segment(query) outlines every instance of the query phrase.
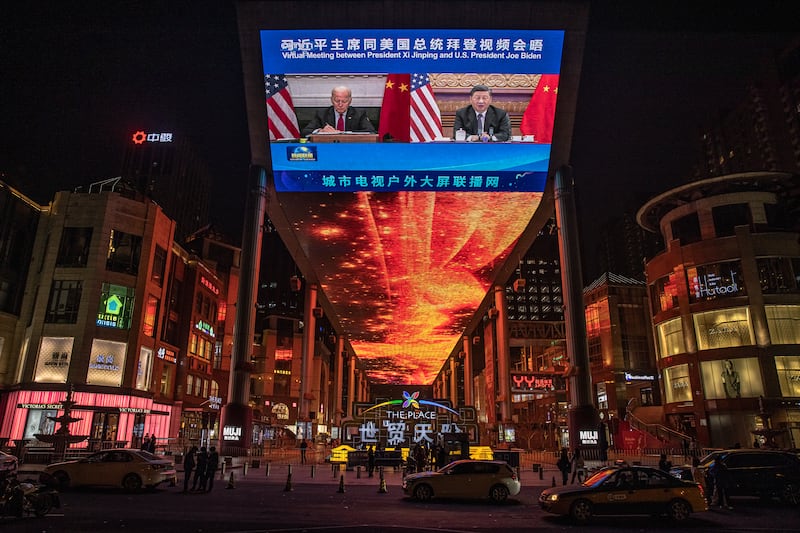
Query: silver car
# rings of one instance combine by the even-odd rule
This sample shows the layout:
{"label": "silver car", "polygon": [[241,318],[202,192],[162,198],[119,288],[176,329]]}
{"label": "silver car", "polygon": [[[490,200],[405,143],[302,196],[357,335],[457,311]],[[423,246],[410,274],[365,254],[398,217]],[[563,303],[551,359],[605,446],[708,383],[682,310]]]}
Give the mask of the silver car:
{"label": "silver car", "polygon": [[515,471],[505,461],[475,460],[458,460],[436,471],[420,472],[404,477],[403,488],[405,494],[421,501],[426,501],[432,498],[455,498],[488,499],[496,503],[502,502],[509,497],[519,494],[521,487],[519,479]]}

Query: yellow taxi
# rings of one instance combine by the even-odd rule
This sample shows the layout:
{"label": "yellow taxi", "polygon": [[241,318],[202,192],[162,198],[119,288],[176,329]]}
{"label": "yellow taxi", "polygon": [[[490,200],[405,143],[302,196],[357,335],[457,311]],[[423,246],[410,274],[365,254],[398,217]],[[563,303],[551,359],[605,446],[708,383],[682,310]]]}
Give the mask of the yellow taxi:
{"label": "yellow taxi", "polygon": [[176,475],[174,461],[160,458],[148,452],[134,449],[111,449],[92,454],[82,459],[55,463],[47,466],[43,472],[53,477],[57,485],[62,489],[81,486],[104,486],[121,487],[131,492],[145,488],[154,488],[165,482],[174,482]]}
{"label": "yellow taxi", "polygon": [[540,496],[539,503],[542,509],[551,513],[570,516],[575,522],[584,523],[590,520],[593,515],[665,515],[676,521],[686,520],[692,513],[708,510],[702,486],[696,483],[679,479],[663,471],[648,467],[627,466],[602,468],[581,484],[550,488],[543,491]]}

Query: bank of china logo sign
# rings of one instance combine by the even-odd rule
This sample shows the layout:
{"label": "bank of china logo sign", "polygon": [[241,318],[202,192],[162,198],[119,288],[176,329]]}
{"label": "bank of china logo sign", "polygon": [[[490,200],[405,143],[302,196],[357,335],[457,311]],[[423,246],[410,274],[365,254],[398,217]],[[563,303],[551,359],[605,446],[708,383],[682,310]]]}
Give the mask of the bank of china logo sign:
{"label": "bank of china logo sign", "polygon": [[398,405],[403,409],[416,410],[420,410],[422,405],[446,410],[456,416],[460,416],[458,412],[447,406],[440,403],[428,400],[420,400],[419,397],[420,392],[418,391],[411,393],[403,390],[403,399],[397,399],[384,402],[375,405],[365,410],[364,413],[383,407],[394,406]]}

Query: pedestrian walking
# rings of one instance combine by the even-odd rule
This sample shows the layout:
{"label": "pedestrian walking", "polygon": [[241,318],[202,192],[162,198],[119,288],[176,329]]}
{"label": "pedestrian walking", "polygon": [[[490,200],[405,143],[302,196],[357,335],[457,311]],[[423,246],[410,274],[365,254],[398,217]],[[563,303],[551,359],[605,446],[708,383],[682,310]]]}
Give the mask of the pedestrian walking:
{"label": "pedestrian walking", "polygon": [[576,448],[571,459],[571,464],[572,474],[571,483],[575,483],[576,477],[577,477],[579,483],[583,482],[585,475],[585,466],[580,447],[576,447]]}
{"label": "pedestrian walking", "polygon": [[568,455],[568,450],[565,448],[561,448],[561,453],[556,465],[561,473],[562,477],[562,485],[566,485],[567,483],[571,467],[570,459]]}
{"label": "pedestrian walking", "polygon": [[715,484],[714,493],[714,501],[711,505],[715,504],[722,508],[732,510],[733,508],[730,504],[728,497],[728,492],[731,482],[731,476],[725,464],[718,459],[716,459],[711,467]]}
{"label": "pedestrian walking", "polygon": [[183,491],[184,493],[188,492],[189,484],[191,477],[193,471],[196,465],[196,457],[198,450],[197,446],[192,446],[186,454],[183,461],[184,475],[184,484]]}
{"label": "pedestrian walking", "polygon": [[669,473],[672,467],[672,463],[667,458],[666,454],[661,453],[658,465],[658,468],[663,471]]}
{"label": "pedestrian walking", "polygon": [[146,450],[147,451],[153,454],[155,454],[156,450],[157,439],[154,433],[151,437],[147,447]]}
{"label": "pedestrian walking", "polygon": [[209,450],[206,471],[206,475],[207,491],[210,492],[213,488],[216,472],[218,468],[219,464],[219,455],[215,447],[216,446],[211,446]]}
{"label": "pedestrian walking", "polygon": [[194,491],[198,490],[202,491],[205,490],[206,482],[206,473],[208,461],[208,455],[205,447],[203,445],[196,454],[196,468],[191,490]]}
{"label": "pedestrian walking", "polygon": [[143,451],[149,451],[150,439],[149,434],[145,434],[142,441],[140,449]]}

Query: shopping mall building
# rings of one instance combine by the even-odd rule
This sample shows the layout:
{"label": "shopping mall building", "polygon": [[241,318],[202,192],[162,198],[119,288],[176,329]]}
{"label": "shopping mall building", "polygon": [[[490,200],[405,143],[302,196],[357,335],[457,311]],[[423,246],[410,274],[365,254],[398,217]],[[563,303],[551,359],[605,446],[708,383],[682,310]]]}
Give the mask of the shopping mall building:
{"label": "shopping mall building", "polygon": [[797,221],[798,176],[775,172],[753,172],[727,175],[689,183],[666,192],[647,202],[637,213],[638,223],[648,230],[661,233],[667,249],[646,263],[659,370],[662,376],[666,422],[676,430],[696,438],[700,444],[715,447],[753,444],[757,434],[760,445],[768,437],[774,437],[778,446],[797,447],[800,442],[800,238]]}

